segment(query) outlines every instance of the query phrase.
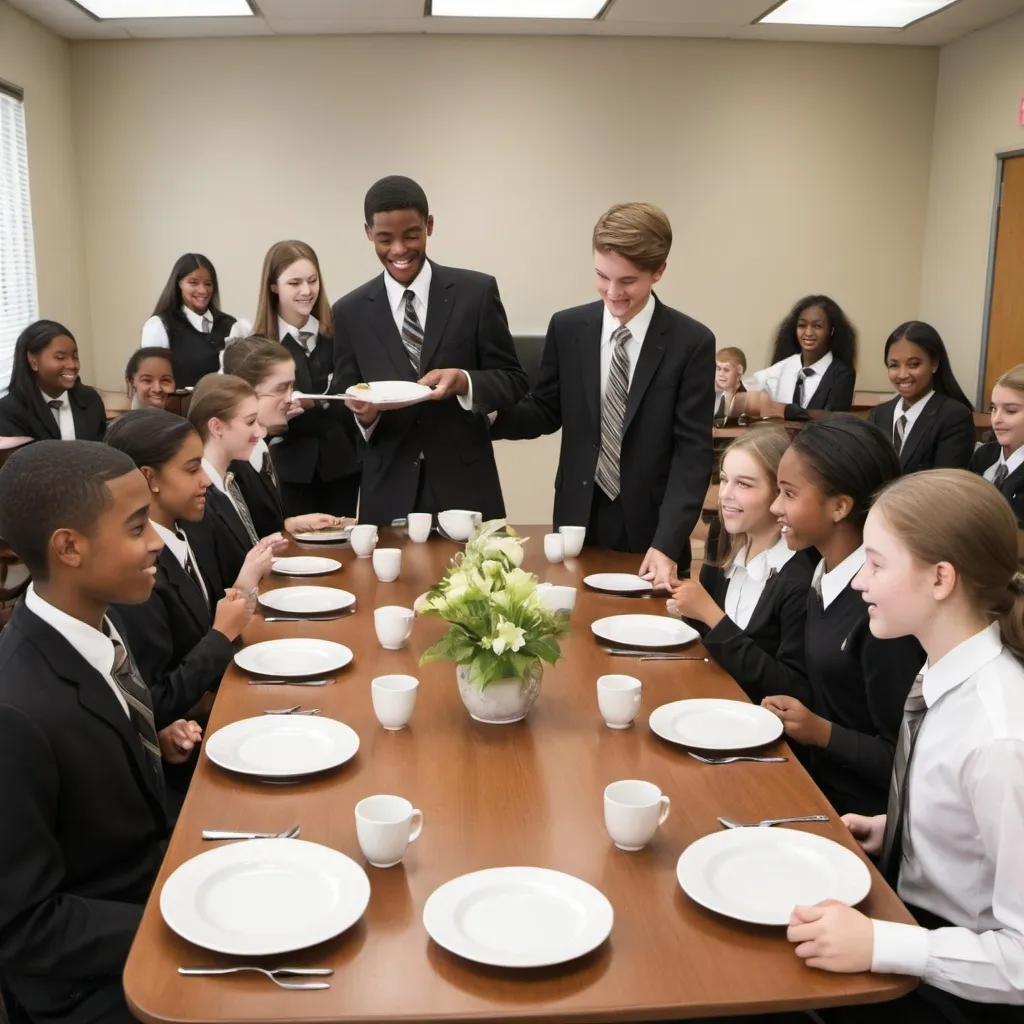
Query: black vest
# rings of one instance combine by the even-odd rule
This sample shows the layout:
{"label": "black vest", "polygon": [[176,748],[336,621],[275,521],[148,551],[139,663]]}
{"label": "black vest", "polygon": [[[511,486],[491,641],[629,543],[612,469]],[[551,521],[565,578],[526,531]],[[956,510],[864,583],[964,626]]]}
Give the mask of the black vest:
{"label": "black vest", "polygon": [[195,328],[182,311],[178,310],[172,314],[161,318],[167,331],[176,386],[180,388],[195,386],[204,375],[220,371],[220,354],[224,348],[227,337],[236,319],[222,312],[215,314],[211,332],[206,334]]}

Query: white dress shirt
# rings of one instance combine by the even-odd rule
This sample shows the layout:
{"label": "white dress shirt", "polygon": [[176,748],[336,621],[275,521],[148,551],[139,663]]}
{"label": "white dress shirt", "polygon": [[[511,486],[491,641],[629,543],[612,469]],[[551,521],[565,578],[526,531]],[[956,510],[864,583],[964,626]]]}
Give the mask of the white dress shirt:
{"label": "white dress shirt", "polygon": [[62,611],[40,597],[31,583],[25,593],[25,607],[53,628],[70,644],[80,656],[104,678],[126,715],[130,716],[127,702],[124,695],[112,676],[114,653],[113,638],[124,645],[122,638],[109,620],[105,618],[104,623],[109,632],[109,636]]}
{"label": "white dress shirt", "polygon": [[294,327],[278,316],[279,341],[283,342],[290,335],[298,343],[300,331],[310,333],[303,346],[308,354],[315,349],[320,330],[320,324],[316,317],[310,315],[305,325],[300,328]]}
{"label": "white dress shirt", "polygon": [[[47,414],[54,415],[59,428],[61,440],[76,440],[75,428],[69,394],[66,390],[62,395],[55,399],[41,391],[43,400],[47,405]],[[48,403],[52,401],[58,401],[62,404],[59,409],[50,408]]]}
{"label": "white dress shirt", "polygon": [[190,558],[194,567],[199,586],[208,605],[211,604],[210,597],[206,584],[198,567],[198,562],[185,536],[167,528],[157,522],[150,520],[152,526],[167,548],[187,573],[187,562]]}
{"label": "white dress shirt", "polygon": [[927,709],[920,726],[908,772],[903,862],[898,887],[900,898],[953,924],[932,931],[916,926],[874,920],[873,972],[915,975],[937,988],[973,1002],[1024,1005],[1024,668],[1002,644],[996,622],[954,648],[937,663],[923,668],[923,693]]}
{"label": "white dress shirt", "polygon": [[[169,347],[169,340],[165,324],[160,316],[152,316],[143,324],[140,347]],[[198,331],[208,334],[213,324],[213,314],[208,310],[201,316],[183,304],[180,309],[188,322]],[[247,338],[251,333],[251,324],[243,320],[236,320],[228,335],[228,339]],[[209,325],[209,329],[204,329],[204,323]]]}
{"label": "white dress shirt", "polygon": [[1006,465],[1008,474],[1012,474],[1022,465],[1024,465],[1024,446],[1021,446],[1011,453],[1010,457],[1007,459],[1001,450],[999,459],[982,474],[987,481],[992,482],[1000,465]]}
{"label": "white dress shirt", "polygon": [[764,550],[747,563],[746,558],[749,547],[743,550],[723,572],[729,580],[724,601],[724,610],[727,616],[742,629],[746,629],[770,575],[780,570],[797,553],[789,548],[784,538],[780,537],[772,546]]}
{"label": "white dress shirt", "polygon": [[[772,400],[784,404],[792,404],[797,381],[803,368],[801,353],[798,353],[755,373],[752,378],[744,382],[748,390],[766,391]],[[814,374],[804,378],[802,394],[802,407],[806,408],[817,389],[824,374],[833,361],[833,354],[830,350],[820,359],[808,368],[814,370]]]}
{"label": "white dress shirt", "polygon": [[914,424],[935,392],[931,390],[907,409],[903,400],[898,402],[894,410],[893,419],[893,433],[892,438],[894,445],[898,445],[898,437],[896,431],[896,424],[901,416],[906,416],[907,424],[905,436],[908,436]]}
{"label": "white dress shirt", "polygon": [[[640,352],[654,314],[655,300],[652,292],[645,306],[625,325],[631,335],[631,340],[626,343],[625,351],[629,359],[628,385],[631,385]],[[600,347],[600,366],[601,394],[603,398],[607,385],[616,344],[612,339],[613,333],[622,325],[618,319],[611,314],[604,305]]]}
{"label": "white dress shirt", "polygon": [[865,547],[861,545],[830,572],[825,571],[825,559],[819,561],[812,578],[812,587],[820,591],[824,608],[827,609],[851,582],[863,566],[866,560]]}

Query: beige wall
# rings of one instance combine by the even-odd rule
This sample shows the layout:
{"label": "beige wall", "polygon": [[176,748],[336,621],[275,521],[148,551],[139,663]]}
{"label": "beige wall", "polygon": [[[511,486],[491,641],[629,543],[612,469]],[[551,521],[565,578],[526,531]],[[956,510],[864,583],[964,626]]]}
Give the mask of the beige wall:
{"label": "beige wall", "polygon": [[90,320],[81,229],[81,212],[72,130],[70,45],[0,0],[0,77],[24,89],[29,169],[40,315],[61,321],[77,334],[86,379],[94,374],[90,342]]}
{"label": "beige wall", "polygon": [[[923,264],[921,303],[922,316],[937,325],[949,345],[956,374],[970,397],[975,396],[978,383],[997,170],[997,153],[1024,149],[1024,129],[1018,125],[1018,108],[1024,88],[1022,56],[1024,49],[1024,15],[1019,15],[944,47],[940,55],[930,187]],[[1024,337],[1020,356],[1024,359]]]}

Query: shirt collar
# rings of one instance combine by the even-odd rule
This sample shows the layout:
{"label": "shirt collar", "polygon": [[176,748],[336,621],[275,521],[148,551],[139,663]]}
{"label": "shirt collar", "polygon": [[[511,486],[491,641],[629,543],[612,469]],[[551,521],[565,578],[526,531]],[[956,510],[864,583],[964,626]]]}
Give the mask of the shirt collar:
{"label": "shirt collar", "polygon": [[865,560],[865,549],[863,544],[830,572],[826,572],[824,558],[820,561],[813,576],[812,585],[820,588],[823,606],[827,608],[852,581],[864,564]]}
{"label": "shirt collar", "polygon": [[291,336],[298,342],[299,331],[312,333],[311,334],[314,339],[319,335],[320,326],[319,321],[311,314],[306,324],[301,328],[296,328],[284,321],[282,318],[278,317],[279,340],[284,341],[286,337]]}
{"label": "shirt collar", "polygon": [[830,350],[816,362],[807,367],[813,369],[815,375],[820,376],[826,371],[833,361],[834,357],[832,351]]}
{"label": "shirt collar", "polygon": [[425,260],[419,273],[412,283],[406,286],[398,282],[385,270],[384,275],[384,282],[390,306],[393,311],[397,311],[404,303],[405,290],[411,290],[425,309],[428,305],[429,292],[432,279],[432,266],[429,260]]}
{"label": "shirt collar", "polygon": [[1003,647],[998,623],[992,623],[983,630],[956,646],[931,667],[926,663],[923,669],[923,694],[926,704],[930,708],[944,695],[964,682],[1001,653]]}
{"label": "shirt collar", "polygon": [[[638,345],[642,345],[648,331],[655,310],[656,300],[652,292],[643,308],[625,325]],[[607,307],[603,304],[602,345],[610,343],[613,332],[621,326],[619,320],[611,314]]]}
{"label": "shirt collar", "polygon": [[1020,466],[1024,465],[1024,445],[1013,451],[1008,459],[1004,457],[1002,451],[1000,451],[999,463],[1005,464],[1009,473],[1015,472]]}
{"label": "shirt collar", "polygon": [[206,458],[203,458],[201,463],[203,468],[215,488],[225,494],[226,490],[224,479],[221,475]]}
{"label": "shirt collar", "polygon": [[157,522],[150,520],[152,526],[165,545],[183,566],[189,550],[187,540],[175,530],[170,530]]}
{"label": "shirt collar", "polygon": [[934,394],[934,390],[931,390],[925,395],[907,409],[902,399],[897,403],[896,414],[897,418],[902,415],[906,415],[908,422],[908,426],[914,422],[920,415],[923,409]]}
{"label": "shirt collar", "polygon": [[746,549],[740,553],[726,569],[725,574],[727,578],[731,578],[735,569],[743,567],[750,579],[759,582],[765,581],[774,573],[780,571],[795,554],[788,546],[784,538],[780,537],[775,543],[760,553],[748,564],[746,560]]}
{"label": "shirt collar", "polygon": [[52,398],[40,390],[44,402],[49,408],[49,402],[56,401],[60,402],[63,407],[68,408],[70,405],[69,393],[66,391],[56,398]]}
{"label": "shirt collar", "polygon": [[264,465],[265,458],[269,456],[269,448],[265,440],[260,439],[256,444],[248,460],[251,466],[258,471],[261,471]]}
{"label": "shirt collar", "polygon": [[34,584],[30,584],[25,594],[25,604],[28,609],[62,635],[88,664],[105,677],[110,675],[114,662],[114,649],[112,638],[124,644],[109,619],[105,618],[104,622],[108,635],[69,615],[41,598],[34,588]]}
{"label": "shirt collar", "polygon": [[203,323],[206,322],[212,325],[213,321],[213,316],[208,308],[201,316],[183,304],[181,309],[187,319],[197,331],[203,331]]}

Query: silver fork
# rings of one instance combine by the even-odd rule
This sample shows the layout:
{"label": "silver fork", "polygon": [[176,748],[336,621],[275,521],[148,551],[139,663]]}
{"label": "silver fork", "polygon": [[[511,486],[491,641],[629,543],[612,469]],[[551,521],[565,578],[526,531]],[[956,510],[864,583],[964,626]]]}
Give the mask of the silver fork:
{"label": "silver fork", "polygon": [[186,976],[214,976],[229,975],[244,972],[254,972],[262,974],[281,988],[289,990],[323,990],[331,987],[325,982],[288,982],[280,980],[278,975],[289,976],[330,976],[334,970],[327,968],[283,968],[267,969],[256,966],[239,966],[223,968],[179,967],[178,974]]}
{"label": "silver fork", "polygon": [[301,705],[297,705],[293,707],[284,709],[265,709],[263,714],[268,715],[304,715],[308,716],[319,715],[322,709],[314,708],[303,709]]}
{"label": "silver fork", "polygon": [[752,827],[769,827],[780,824],[787,823],[820,822],[826,822],[830,820],[828,815],[814,815],[787,817],[750,822],[737,822],[729,818],[720,816],[716,819],[726,828],[730,829]]}
{"label": "silver fork", "polygon": [[202,839],[207,841],[230,840],[252,840],[257,839],[296,838],[300,837],[300,826],[296,825],[282,832],[277,833],[269,832],[250,832],[231,830],[216,830],[210,829],[202,831]]}
{"label": "silver fork", "polygon": [[248,685],[262,685],[281,686],[285,685],[304,686],[323,686],[333,681],[328,679],[308,680],[289,679],[285,680],[281,679],[250,679]]}
{"label": "silver fork", "polygon": [[749,756],[730,756],[718,758],[712,758],[701,755],[691,751],[686,752],[692,758],[704,764],[714,765],[729,764],[739,762],[768,763],[780,763],[787,762],[789,758],[782,756],[763,757]]}

